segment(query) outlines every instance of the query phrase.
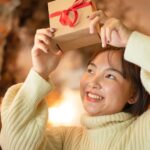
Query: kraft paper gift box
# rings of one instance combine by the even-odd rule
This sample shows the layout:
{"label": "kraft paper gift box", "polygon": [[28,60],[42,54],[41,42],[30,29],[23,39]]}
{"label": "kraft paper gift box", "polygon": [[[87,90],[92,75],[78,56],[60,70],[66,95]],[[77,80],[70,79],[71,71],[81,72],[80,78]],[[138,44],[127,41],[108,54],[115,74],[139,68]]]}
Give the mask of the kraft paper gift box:
{"label": "kraft paper gift box", "polygon": [[65,51],[79,48],[91,45],[98,43],[100,43],[100,38],[98,34],[99,26],[98,24],[96,27],[97,32],[93,34],[89,33],[89,21],[88,17],[92,12],[96,10],[95,3],[91,0],[54,0],[56,1],[49,2],[48,5],[49,15],[50,27],[55,28],[56,28],[55,36],[53,38],[57,44],[61,49]]}

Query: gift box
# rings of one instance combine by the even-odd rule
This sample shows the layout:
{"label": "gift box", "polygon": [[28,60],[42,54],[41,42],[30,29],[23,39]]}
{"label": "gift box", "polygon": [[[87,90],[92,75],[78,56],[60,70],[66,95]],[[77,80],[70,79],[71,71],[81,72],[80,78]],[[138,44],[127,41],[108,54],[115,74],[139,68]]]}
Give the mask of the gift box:
{"label": "gift box", "polygon": [[91,0],[54,0],[56,1],[49,2],[48,5],[49,15],[50,27],[55,28],[56,28],[54,39],[59,47],[64,51],[65,50],[70,50],[79,48],[91,45],[98,43],[100,43],[100,38],[98,32],[99,28],[98,24],[96,28],[97,32],[93,34],[89,33],[89,21],[88,17],[92,12],[96,10],[95,3]]}

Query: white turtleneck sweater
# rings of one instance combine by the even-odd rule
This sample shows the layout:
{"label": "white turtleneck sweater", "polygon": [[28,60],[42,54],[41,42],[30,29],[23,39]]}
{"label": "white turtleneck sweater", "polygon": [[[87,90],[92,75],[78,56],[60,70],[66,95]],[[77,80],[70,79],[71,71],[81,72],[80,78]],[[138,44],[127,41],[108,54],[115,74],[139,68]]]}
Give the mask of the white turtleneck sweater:
{"label": "white turtleneck sweater", "polygon": [[[149,145],[150,138],[150,110],[147,111],[139,117],[135,118],[131,114],[122,112],[110,115],[102,116],[98,116],[92,117],[85,114],[81,119],[82,127],[63,127],[51,128],[48,130],[46,130],[47,115],[47,106],[45,100],[43,99],[48,92],[52,89],[52,85],[43,79],[35,72],[31,70],[24,84],[19,84],[14,86],[9,89],[5,96],[3,100],[2,107],[2,128],[0,136],[0,144],[4,150],[150,150],[150,143]],[[131,36],[125,51],[125,59],[134,63],[141,67],[141,76],[142,82],[146,89],[150,92],[150,38],[137,32],[133,32]]]}

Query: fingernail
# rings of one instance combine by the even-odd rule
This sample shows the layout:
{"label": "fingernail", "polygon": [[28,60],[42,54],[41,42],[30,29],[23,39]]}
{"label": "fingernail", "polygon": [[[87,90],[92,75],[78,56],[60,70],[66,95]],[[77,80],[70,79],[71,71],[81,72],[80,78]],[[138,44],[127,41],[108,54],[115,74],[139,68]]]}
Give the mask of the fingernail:
{"label": "fingernail", "polygon": [[53,28],[50,28],[50,32],[53,32]]}
{"label": "fingernail", "polygon": [[91,29],[89,31],[90,34],[92,34]]}
{"label": "fingernail", "polygon": [[87,19],[92,20],[94,18],[91,16],[87,16]]}
{"label": "fingernail", "polygon": [[102,47],[105,48],[107,46],[104,44],[102,44]]}
{"label": "fingernail", "polygon": [[94,29],[92,27],[90,30],[90,34],[93,34],[94,33]]}
{"label": "fingernail", "polygon": [[51,33],[52,32],[55,32],[56,30],[56,28],[50,28]]}
{"label": "fingernail", "polygon": [[58,55],[62,55],[63,53],[60,49],[57,53]]}

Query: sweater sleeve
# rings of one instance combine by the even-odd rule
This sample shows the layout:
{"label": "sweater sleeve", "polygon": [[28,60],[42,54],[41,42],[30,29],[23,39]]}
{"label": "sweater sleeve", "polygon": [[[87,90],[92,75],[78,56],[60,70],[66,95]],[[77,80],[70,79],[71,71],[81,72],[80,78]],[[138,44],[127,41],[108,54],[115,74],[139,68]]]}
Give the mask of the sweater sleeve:
{"label": "sweater sleeve", "polygon": [[[150,36],[147,36],[137,32],[133,32],[130,37],[125,51],[125,59],[141,67],[141,75],[140,73],[142,83],[146,90],[150,93]],[[139,145],[138,145],[137,149],[145,149],[145,150],[149,149],[149,144],[150,134],[150,110],[148,110],[145,112],[134,122],[133,126],[132,130],[131,128],[133,134],[131,135],[131,139],[134,139],[135,141],[139,141]]]}
{"label": "sweater sleeve", "polygon": [[52,88],[52,85],[50,84],[39,76],[36,72],[31,69],[31,70],[26,80],[25,80],[24,84],[18,84],[13,86],[9,89],[8,90],[3,100],[1,112],[2,126],[0,137],[0,146],[1,144],[3,150],[37,150],[40,145],[43,139],[47,121],[47,107],[46,103],[43,99],[48,93]]}
{"label": "sweater sleeve", "polygon": [[150,93],[150,37],[145,35],[138,32],[133,32],[130,37],[125,51],[125,59],[141,67],[141,79],[142,83],[146,90]]}

